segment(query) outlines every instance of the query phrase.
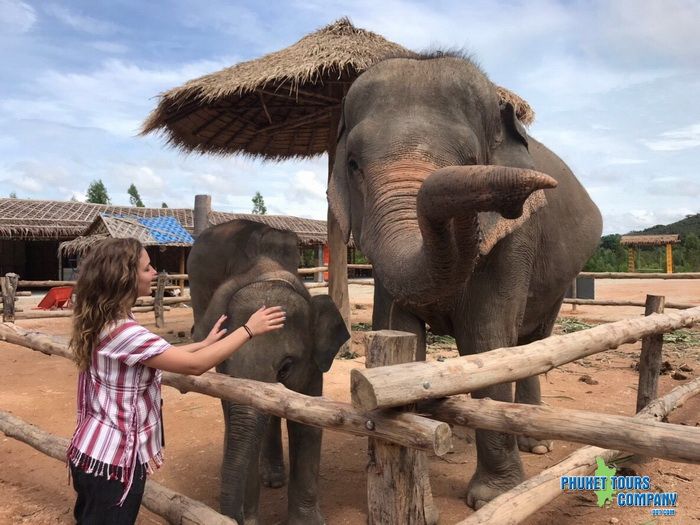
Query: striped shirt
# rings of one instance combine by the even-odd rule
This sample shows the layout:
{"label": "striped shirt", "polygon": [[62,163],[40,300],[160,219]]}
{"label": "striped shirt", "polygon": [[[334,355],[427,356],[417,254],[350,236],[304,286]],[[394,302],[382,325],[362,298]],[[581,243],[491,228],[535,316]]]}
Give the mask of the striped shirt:
{"label": "striped shirt", "polygon": [[144,366],[142,361],[158,355],[170,347],[169,343],[129,318],[108,326],[101,332],[97,345],[93,350],[90,368],[79,373],[77,404],[78,411],[77,426],[68,450],[68,460],[85,472],[120,480],[125,484],[124,500],[130,488],[137,462],[143,464],[149,472],[162,464],[161,436],[162,426],[160,410],[161,400],[161,371]]}

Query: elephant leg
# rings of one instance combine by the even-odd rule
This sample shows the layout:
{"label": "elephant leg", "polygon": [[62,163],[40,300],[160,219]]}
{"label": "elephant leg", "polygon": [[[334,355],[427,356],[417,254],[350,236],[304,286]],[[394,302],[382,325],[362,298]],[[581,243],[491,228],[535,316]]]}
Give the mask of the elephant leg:
{"label": "elephant leg", "polygon": [[[515,402],[518,403],[537,405],[541,404],[540,380],[538,375],[516,381]],[[538,325],[534,331],[527,335],[519,337],[518,341],[518,345],[524,345],[539,340],[543,339],[551,335],[563,299],[558,301],[555,308],[552,309],[545,321]],[[553,440],[541,440],[525,435],[518,435],[517,438],[519,449],[524,452],[528,452],[536,454],[545,454],[553,450]]]}
{"label": "elephant leg", "polygon": [[[321,452],[322,432],[320,428],[313,427],[287,420],[289,439],[290,475],[288,490],[288,525],[323,525],[325,521],[320,509],[318,494],[318,483]],[[315,396],[322,396],[322,374],[318,373],[305,394]]]}
{"label": "elephant leg", "polygon": [[271,416],[267,427],[260,457],[260,472],[262,484],[267,487],[274,488],[282,487],[286,482],[286,477],[281,434],[281,421],[279,417],[275,416]]}
{"label": "elephant leg", "polygon": [[397,304],[380,284],[375,280],[375,285],[372,327],[373,330],[380,330],[387,329],[407,332],[415,334],[417,338],[416,361],[424,361],[426,357],[426,337],[425,322],[421,319],[407,311]]}
{"label": "elephant leg", "polygon": [[[491,500],[521,483],[524,479],[524,471],[518,451],[516,435],[479,429],[475,432],[477,453],[477,468],[467,488],[466,501],[468,505],[476,510]],[[504,383],[476,391],[471,394],[473,398],[488,398],[499,401],[512,402],[512,383]]]}
{"label": "elephant leg", "polygon": [[267,422],[268,417],[248,407],[226,402],[224,404],[226,429],[225,430],[224,453],[221,476],[221,491],[220,504],[222,513],[233,518],[240,524],[257,525],[259,487],[258,470],[258,463],[261,443]]}
{"label": "elephant leg", "polygon": [[[472,279],[466,294],[460,301],[455,315],[452,320],[459,353],[463,355],[482,353],[496,348],[514,346],[518,340],[518,328],[522,323],[527,295],[527,281],[518,281],[517,274],[525,274],[523,267],[505,264],[505,269],[496,261],[481,274]],[[476,509],[522,482],[524,478],[524,472],[515,435],[501,432],[477,429],[475,433],[477,454],[477,468],[467,487],[466,501],[469,506]],[[473,398],[488,398],[504,402],[513,402],[513,384],[509,382],[491,386],[471,393]]]}

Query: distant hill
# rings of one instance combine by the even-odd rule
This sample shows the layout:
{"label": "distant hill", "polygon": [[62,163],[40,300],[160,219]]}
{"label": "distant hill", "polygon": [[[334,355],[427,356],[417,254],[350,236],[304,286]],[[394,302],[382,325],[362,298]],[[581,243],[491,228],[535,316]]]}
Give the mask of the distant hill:
{"label": "distant hill", "polygon": [[635,231],[628,233],[631,235],[640,235],[645,234],[650,235],[673,234],[679,234],[682,240],[688,233],[693,233],[700,237],[700,213],[693,215],[689,215],[679,221],[666,225],[658,225],[639,231]]}

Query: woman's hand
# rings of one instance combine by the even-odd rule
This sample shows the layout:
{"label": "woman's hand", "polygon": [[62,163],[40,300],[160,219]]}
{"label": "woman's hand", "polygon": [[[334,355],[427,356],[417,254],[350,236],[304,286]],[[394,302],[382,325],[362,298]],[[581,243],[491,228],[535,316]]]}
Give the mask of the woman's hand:
{"label": "woman's hand", "polygon": [[224,313],[217,321],[205,339],[202,341],[203,345],[207,346],[214,343],[222,338],[227,333],[227,329],[221,327],[227,317]]}
{"label": "woman's hand", "polygon": [[254,336],[260,335],[273,330],[277,330],[282,328],[286,319],[286,314],[282,308],[278,306],[272,307],[267,307],[263,306],[253,314],[245,324],[253,335]]}

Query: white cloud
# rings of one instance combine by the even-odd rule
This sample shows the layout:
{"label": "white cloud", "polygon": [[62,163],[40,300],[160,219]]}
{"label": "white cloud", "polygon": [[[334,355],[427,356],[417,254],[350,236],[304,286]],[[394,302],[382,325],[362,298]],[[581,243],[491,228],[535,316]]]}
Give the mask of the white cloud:
{"label": "white cloud", "polygon": [[146,68],[121,60],[111,59],[106,61],[96,70],[90,73],[68,73],[50,70],[38,76],[24,97],[8,98],[0,101],[0,107],[7,115],[17,119],[37,119],[77,127],[93,127],[121,137],[135,136],[149,112],[156,104],[154,98],[158,93],[179,85],[188,80],[222,68],[231,62],[202,61],[186,63],[176,68],[164,67]]}
{"label": "white cloud", "polygon": [[604,40],[603,44],[612,54],[623,53],[627,56],[654,55],[696,64],[700,61],[700,48],[697,44],[697,33],[700,20],[700,3],[695,0],[619,0],[612,2],[604,0],[597,3],[600,10],[600,33]]}
{"label": "white cloud", "polygon": [[660,134],[658,139],[654,140],[649,140],[641,141],[650,149],[656,151],[678,151],[693,148],[700,146],[700,123],[691,125],[672,131],[668,131]]}
{"label": "white cloud", "polygon": [[128,46],[120,43],[107,41],[95,41],[89,44],[90,46],[99,51],[110,54],[125,54],[129,50]]}
{"label": "white cloud", "polygon": [[3,33],[24,33],[30,30],[37,20],[36,12],[33,7],[25,2],[14,0],[0,0],[0,31]]}
{"label": "white cloud", "polygon": [[76,30],[91,34],[99,35],[110,34],[118,31],[118,26],[108,21],[100,20],[90,16],[78,13],[58,4],[49,4],[44,7],[45,12],[58,20],[64,24]]}

